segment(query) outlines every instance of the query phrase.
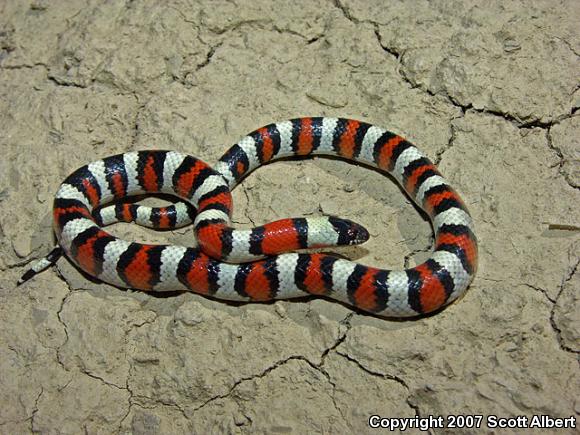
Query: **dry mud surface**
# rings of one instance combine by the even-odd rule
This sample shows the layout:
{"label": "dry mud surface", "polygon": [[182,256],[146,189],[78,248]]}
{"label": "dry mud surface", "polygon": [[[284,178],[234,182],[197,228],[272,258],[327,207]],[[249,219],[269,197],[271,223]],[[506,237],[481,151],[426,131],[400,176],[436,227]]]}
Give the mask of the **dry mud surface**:
{"label": "dry mud surface", "polygon": [[[580,118],[577,112],[580,101],[580,7],[577,1],[484,2],[476,1],[392,2],[343,0],[278,2],[258,1],[11,1],[0,3],[0,432],[5,434],[346,433],[378,433],[367,426],[369,415],[400,417],[459,414],[474,415],[580,417],[580,237]],[[243,135],[267,123],[304,115],[356,117],[405,135],[432,158],[465,199],[475,219],[480,245],[480,268],[466,297],[434,316],[412,321],[393,321],[368,316],[331,301],[316,299],[236,306],[190,294],[157,295],[123,290],[86,279],[65,259],[20,288],[14,284],[29,262],[51,249],[51,199],[61,180],[79,166],[107,155],[139,149],[177,149],[213,162]],[[275,162],[251,175],[235,191],[235,222],[242,228],[288,216],[335,214],[364,223],[373,237],[364,247],[340,252],[369,265],[398,268],[425,260],[432,245],[431,226],[390,179],[369,169],[335,160]],[[119,223],[111,231],[125,238],[191,244],[191,228],[161,234]],[[514,433],[484,426],[483,433]],[[572,428],[543,432],[578,433]]]}

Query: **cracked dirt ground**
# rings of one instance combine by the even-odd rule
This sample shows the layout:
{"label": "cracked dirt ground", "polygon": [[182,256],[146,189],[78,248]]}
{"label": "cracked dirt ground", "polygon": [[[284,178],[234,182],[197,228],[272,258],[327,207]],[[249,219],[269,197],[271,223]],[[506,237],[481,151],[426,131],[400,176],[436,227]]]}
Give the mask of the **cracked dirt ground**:
{"label": "cracked dirt ground", "polygon": [[[469,1],[397,2],[330,0],[324,2],[210,1],[11,1],[0,3],[0,353],[0,432],[57,434],[292,433],[367,433],[370,414],[395,417],[459,414],[511,416],[541,414],[580,418],[580,272],[580,160],[580,37],[578,1],[490,2]],[[51,249],[51,198],[62,179],[81,165],[108,155],[138,149],[178,149],[212,163],[241,136],[268,123],[308,114],[359,118],[405,135],[431,157],[466,200],[475,220],[480,244],[479,273],[465,297],[437,315],[411,322],[376,319],[330,301],[316,299],[268,304],[231,305],[190,294],[155,295],[118,289],[84,278],[66,259],[18,289],[14,284],[29,262]],[[373,237],[365,246],[340,253],[370,265],[397,268],[423,261],[431,248],[432,234],[428,221],[414,208],[391,179],[368,169],[336,160],[318,159],[277,163],[257,170],[234,191],[235,221],[241,228],[287,216],[335,214],[364,223]],[[191,228],[161,234],[119,223],[111,229],[117,235],[140,240],[191,244]]]}

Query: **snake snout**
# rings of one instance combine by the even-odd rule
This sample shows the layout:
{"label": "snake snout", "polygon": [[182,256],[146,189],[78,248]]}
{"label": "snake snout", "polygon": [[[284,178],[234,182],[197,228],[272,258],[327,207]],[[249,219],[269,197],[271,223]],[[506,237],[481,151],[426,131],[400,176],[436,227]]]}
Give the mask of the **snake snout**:
{"label": "snake snout", "polygon": [[369,233],[367,229],[361,225],[354,222],[352,222],[352,226],[348,229],[349,234],[349,238],[351,238],[351,244],[360,244],[366,242],[370,237]]}

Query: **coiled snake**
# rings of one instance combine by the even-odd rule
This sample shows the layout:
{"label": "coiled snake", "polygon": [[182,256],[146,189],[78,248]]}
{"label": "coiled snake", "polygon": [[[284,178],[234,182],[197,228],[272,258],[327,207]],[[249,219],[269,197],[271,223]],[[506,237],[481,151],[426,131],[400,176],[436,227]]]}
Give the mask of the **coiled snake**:
{"label": "coiled snake", "polygon": [[[349,119],[322,117],[307,117],[268,125],[249,134],[228,150],[213,169],[199,159],[174,151],[145,151],[124,153],[93,162],[75,171],[61,184],[54,201],[54,227],[59,246],[24,274],[20,284],[57,260],[62,252],[87,274],[117,286],[156,291],[188,290],[226,300],[261,301],[299,297],[309,294],[326,296],[379,315],[394,317],[409,317],[433,311],[460,297],[473,278],[477,265],[477,245],[472,219],[464,203],[425,155],[402,137],[373,125]],[[411,198],[430,216],[435,233],[435,249],[427,261],[408,270],[390,271],[367,266],[326,254],[291,252],[299,249],[363,243],[369,237],[364,227],[348,220],[331,217],[285,219],[247,230],[231,228],[232,199],[230,191],[249,172],[261,165],[283,157],[331,155],[373,166],[392,174]],[[144,244],[122,240],[104,231],[101,227],[119,221],[133,222],[155,228],[176,228],[192,222],[199,247]],[[195,211],[181,202],[168,207],[153,208],[117,202],[129,196],[145,193],[162,193],[174,195],[189,203]],[[103,207],[114,200],[118,204]]]}

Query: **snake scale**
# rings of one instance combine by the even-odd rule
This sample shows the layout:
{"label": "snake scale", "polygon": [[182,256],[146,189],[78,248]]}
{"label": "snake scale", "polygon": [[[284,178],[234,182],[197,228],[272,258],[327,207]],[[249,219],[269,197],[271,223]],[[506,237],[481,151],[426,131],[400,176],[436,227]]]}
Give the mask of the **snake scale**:
{"label": "snake scale", "polygon": [[[60,186],[53,201],[54,227],[59,246],[24,274],[21,283],[56,261],[62,253],[89,275],[116,286],[153,291],[187,290],[225,300],[260,301],[315,295],[326,296],[375,314],[390,317],[411,317],[434,311],[460,297],[473,279],[477,266],[477,243],[472,219],[463,201],[428,158],[404,138],[376,126],[350,119],[323,117],[307,117],[267,125],[249,134],[228,150],[213,168],[196,158],[176,151],[144,151],[124,153],[93,162],[72,173]],[[329,155],[373,166],[392,175],[415,202],[431,219],[435,234],[435,249],[424,263],[410,269],[394,271],[375,268],[322,253],[296,253],[298,249],[358,244],[368,240],[368,231],[350,220],[333,217],[283,219],[247,230],[234,229],[231,225],[232,204],[231,189],[255,168],[280,157]],[[198,247],[144,244],[122,240],[103,230],[103,226],[120,221],[133,222],[154,228],[172,229],[192,223]],[[153,193],[170,194],[184,200],[167,207],[152,208],[120,201],[129,196]]]}

